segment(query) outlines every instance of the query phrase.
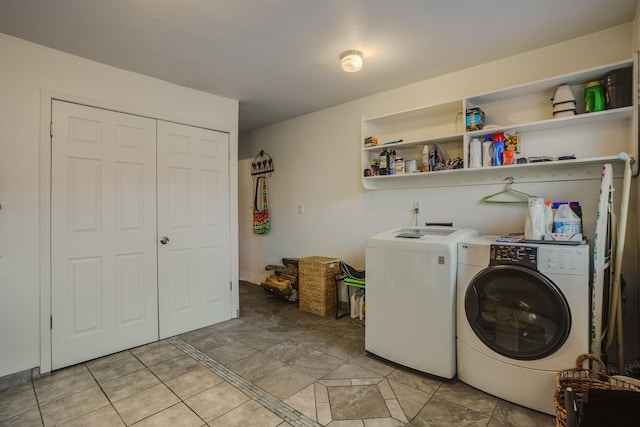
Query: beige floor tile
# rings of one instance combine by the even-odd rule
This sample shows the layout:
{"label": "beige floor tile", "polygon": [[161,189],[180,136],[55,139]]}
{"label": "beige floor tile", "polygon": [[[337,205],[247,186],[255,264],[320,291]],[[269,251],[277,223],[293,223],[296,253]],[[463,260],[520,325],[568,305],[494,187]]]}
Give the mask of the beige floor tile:
{"label": "beige floor tile", "polygon": [[329,387],[328,390],[332,416],[333,420],[352,420],[356,419],[389,417],[390,413],[380,392],[377,385],[364,385],[360,386],[336,387]]}
{"label": "beige floor tile", "polygon": [[165,341],[160,341],[152,347],[150,347],[145,351],[136,352],[135,355],[145,366],[149,367],[173,358],[183,355],[184,353],[173,345]]}
{"label": "beige floor tile", "polygon": [[327,387],[334,386],[348,386],[352,385],[351,380],[347,378],[348,379],[322,379],[317,382]]}
{"label": "beige floor tile", "polygon": [[132,424],[161,411],[179,402],[177,396],[170,391],[164,384],[159,384],[148,389],[142,391],[118,401],[114,402],[113,405],[127,425]]}
{"label": "beige floor tile", "polygon": [[432,397],[432,395],[400,383],[390,380],[388,380],[392,390],[408,419],[412,419]]}
{"label": "beige floor tile", "polygon": [[112,406],[108,405],[87,414],[74,419],[62,424],[63,427],[85,427],[89,426],[94,427],[114,427],[125,426],[125,424]]}
{"label": "beige floor tile", "polygon": [[40,411],[36,408],[7,419],[0,420],[0,425],[3,427],[43,427]]}
{"label": "beige floor tile", "polygon": [[499,399],[467,385],[459,381],[451,381],[453,382],[443,384],[433,396],[439,399],[449,401],[473,410],[480,413],[491,415],[496,407],[497,403]]}
{"label": "beige floor tile", "polygon": [[181,402],[140,421],[134,424],[135,427],[199,427],[205,425],[205,422],[183,403]]}
{"label": "beige floor tile", "polygon": [[519,406],[506,401],[499,401],[493,414],[488,427],[504,427],[508,426],[521,427],[554,427],[556,424],[555,417]]}
{"label": "beige floor tile", "polygon": [[131,373],[146,368],[143,364],[130,353],[127,352],[124,356],[109,363],[100,364],[96,364],[89,368],[92,374],[98,382],[103,382],[124,376]]}
{"label": "beige floor tile", "polygon": [[412,425],[418,427],[447,426],[486,426],[490,419],[490,414],[481,413],[454,403],[433,397],[412,420]]}
{"label": "beige floor tile", "polygon": [[118,361],[131,356],[130,351],[126,350],[89,361],[84,364],[89,368],[89,370],[95,369],[99,369],[106,366],[114,363]]}
{"label": "beige floor tile", "polygon": [[0,422],[8,418],[12,418],[29,411],[38,408],[35,392],[29,382],[29,387],[20,387],[13,390],[11,389],[0,392]]}
{"label": "beige floor tile", "polygon": [[312,420],[316,421],[316,403],[315,388],[313,383],[304,389],[285,400],[285,403],[297,410]]}
{"label": "beige floor tile", "polygon": [[380,377],[375,377],[373,378],[357,378],[351,379],[351,385],[374,385],[379,383],[384,379]]}
{"label": "beige floor tile", "polygon": [[378,384],[379,389],[384,399],[395,399],[396,397],[387,379],[381,380]]}
{"label": "beige floor tile", "polygon": [[379,374],[372,372],[358,366],[347,363],[343,365],[324,376],[322,379],[355,379],[376,378],[380,378]]}
{"label": "beige floor tile", "polygon": [[289,397],[310,385],[314,383],[314,378],[289,367],[282,367],[263,376],[255,380],[256,385],[279,399],[283,400]]}
{"label": "beige floor tile", "polygon": [[184,400],[195,395],[224,381],[224,380],[207,368],[201,366],[187,373],[171,379],[166,382],[166,385],[179,397]]}
{"label": "beige floor tile", "polygon": [[147,369],[141,369],[131,373],[108,381],[101,382],[100,384],[103,390],[112,403],[152,387],[160,383],[160,380]]}
{"label": "beige floor tile", "polygon": [[318,403],[329,403],[328,396],[327,386],[324,385],[318,382],[317,381],[314,385],[315,396],[317,404]]}
{"label": "beige floor tile", "polygon": [[390,414],[393,418],[406,423],[408,421],[397,399],[389,399],[385,401]]}
{"label": "beige floor tile", "polygon": [[185,400],[185,403],[198,415],[207,422],[209,422],[251,399],[239,390],[225,381],[200,393],[192,397]]}
{"label": "beige floor tile", "polygon": [[329,403],[316,403],[317,411],[317,422],[324,426],[328,425],[332,421],[332,417],[331,410]]}
{"label": "beige floor tile", "polygon": [[279,417],[253,400],[251,400],[208,423],[210,427],[244,427],[248,426],[255,427],[277,427],[283,420]]}
{"label": "beige floor tile", "polygon": [[364,427],[403,427],[407,424],[394,418],[377,418],[375,419],[363,419]]}
{"label": "beige floor tile", "polygon": [[149,367],[150,370],[162,381],[167,381],[171,379],[184,374],[201,367],[202,365],[186,354],[182,353],[180,356],[167,360]]}
{"label": "beige floor tile", "polygon": [[392,380],[398,383],[400,383],[412,388],[428,394],[434,394],[443,383],[442,381],[427,376],[401,369],[396,369],[386,377],[388,380]]}
{"label": "beige floor tile", "polygon": [[363,427],[364,425],[363,421],[361,420],[335,420],[333,421],[326,426],[328,427]]}
{"label": "beige floor tile", "polygon": [[90,413],[109,404],[108,400],[99,387],[97,385],[92,388],[75,393],[53,401],[41,407],[41,411],[45,426],[58,425]]}
{"label": "beige floor tile", "polygon": [[229,365],[229,368],[247,380],[252,381],[268,373],[278,369],[284,366],[282,362],[267,356],[261,353],[255,353],[255,354],[237,361]]}
{"label": "beige floor tile", "polygon": [[78,392],[96,387],[97,383],[85,365],[82,364],[56,371],[47,376],[38,379],[33,382],[34,387],[39,404],[41,406],[53,401]]}

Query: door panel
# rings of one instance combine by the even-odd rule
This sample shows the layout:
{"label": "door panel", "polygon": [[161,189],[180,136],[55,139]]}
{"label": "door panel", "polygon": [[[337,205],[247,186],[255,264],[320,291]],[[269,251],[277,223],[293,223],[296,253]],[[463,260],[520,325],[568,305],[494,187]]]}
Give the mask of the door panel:
{"label": "door panel", "polygon": [[169,242],[158,247],[160,337],[164,338],[231,318],[230,262],[229,219],[229,139],[226,133],[159,121],[158,126],[158,237],[168,236]]}
{"label": "door panel", "polygon": [[51,307],[53,320],[52,335],[52,368],[56,369],[158,339],[157,320],[156,195],[156,124],[155,120],[54,100],[52,110],[53,131],[52,144],[51,210]]}

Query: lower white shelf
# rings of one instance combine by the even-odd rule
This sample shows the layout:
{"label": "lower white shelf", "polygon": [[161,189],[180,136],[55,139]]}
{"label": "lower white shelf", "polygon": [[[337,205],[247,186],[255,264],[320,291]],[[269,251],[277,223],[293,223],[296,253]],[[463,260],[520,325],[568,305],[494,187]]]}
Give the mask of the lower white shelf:
{"label": "lower white shelf", "polygon": [[479,185],[486,184],[504,183],[507,178],[511,177],[516,182],[544,182],[601,179],[602,164],[612,163],[615,178],[623,175],[626,152],[616,156],[599,157],[580,159],[554,161],[469,169],[457,169],[429,172],[381,176],[363,177],[362,182],[365,189],[389,189]]}

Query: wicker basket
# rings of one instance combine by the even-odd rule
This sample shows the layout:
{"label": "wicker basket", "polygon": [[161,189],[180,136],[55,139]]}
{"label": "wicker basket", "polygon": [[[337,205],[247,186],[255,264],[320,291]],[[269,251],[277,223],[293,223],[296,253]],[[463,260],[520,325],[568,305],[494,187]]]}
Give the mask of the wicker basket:
{"label": "wicker basket", "polygon": [[299,287],[299,310],[323,316],[335,313],[336,307],[336,289],[335,278],[339,273],[339,260],[335,258],[322,257],[318,256],[310,256],[312,257],[301,258],[298,263]]}
{"label": "wicker basket", "polygon": [[[556,427],[567,427],[567,414],[565,406],[565,397],[564,392],[567,387],[571,387],[574,393],[574,397],[576,404],[583,402],[588,398],[588,393],[590,389],[610,390],[628,390],[640,392],[640,386],[609,376],[604,362],[599,358],[593,355],[587,354],[578,356],[575,368],[563,370],[558,373],[556,377],[557,386],[554,395],[554,404],[556,412]],[[584,368],[583,363],[588,360],[594,361],[593,369]]]}

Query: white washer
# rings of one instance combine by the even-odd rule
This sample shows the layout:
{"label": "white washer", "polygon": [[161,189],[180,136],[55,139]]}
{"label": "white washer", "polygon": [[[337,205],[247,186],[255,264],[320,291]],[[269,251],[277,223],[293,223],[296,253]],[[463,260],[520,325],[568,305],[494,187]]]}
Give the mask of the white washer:
{"label": "white washer", "polygon": [[457,295],[457,346],[458,378],[469,385],[501,398],[532,409],[554,415],[553,395],[556,387],[556,372],[575,366],[577,356],[589,352],[590,304],[589,245],[578,246],[512,243],[496,243],[496,236],[483,236],[459,243],[458,254]]}
{"label": "white washer", "polygon": [[455,281],[457,261],[457,242],[478,235],[475,230],[446,227],[412,227],[393,230],[368,238],[366,248],[366,314],[365,349],[370,353],[401,365],[444,378],[452,378],[456,372],[455,349]]}

